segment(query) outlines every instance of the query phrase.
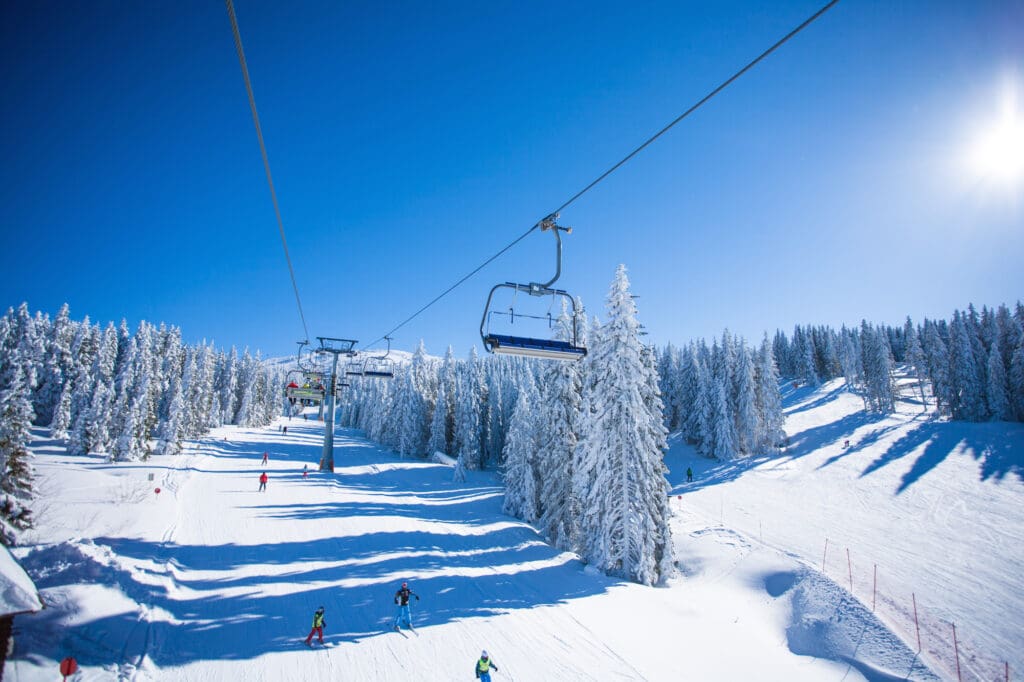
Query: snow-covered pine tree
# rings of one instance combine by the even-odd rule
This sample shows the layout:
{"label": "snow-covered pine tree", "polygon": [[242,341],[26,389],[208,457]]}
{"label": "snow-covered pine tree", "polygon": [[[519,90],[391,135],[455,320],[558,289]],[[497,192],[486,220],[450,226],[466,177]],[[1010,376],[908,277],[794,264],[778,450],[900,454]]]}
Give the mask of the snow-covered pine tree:
{"label": "snow-covered pine tree", "polygon": [[66,440],[68,437],[68,431],[71,425],[71,405],[74,382],[69,378],[64,384],[55,409],[54,408],[53,418],[50,424],[51,434],[54,439],[61,440]]}
{"label": "snow-covered pine tree", "polygon": [[[249,427],[255,400],[255,386],[257,370],[256,364],[246,348],[240,361],[238,388],[239,392],[238,409],[231,423]],[[186,365],[184,382],[186,387],[191,380],[191,376],[194,372],[194,364],[186,360]],[[185,429],[186,434],[190,432],[189,426],[186,422]],[[186,414],[189,409],[186,405]]]}
{"label": "snow-covered pine tree", "polygon": [[1018,343],[1017,347],[1012,356],[1008,378],[1009,396],[1011,407],[1017,421],[1024,421],[1024,341]]}
{"label": "snow-covered pine tree", "polygon": [[1003,356],[1004,366],[1008,372],[1012,362],[1012,358],[1015,350],[1024,340],[1024,331],[1005,305],[1000,305],[995,314],[998,342]]}
{"label": "snow-covered pine tree", "polygon": [[222,413],[220,423],[233,423],[238,410],[238,356],[237,349],[232,346],[225,362],[220,389],[220,401]]}
{"label": "snow-covered pine tree", "polygon": [[734,346],[735,366],[733,377],[734,402],[736,411],[734,415],[735,432],[737,437],[736,444],[739,453],[749,455],[754,453],[757,448],[759,426],[758,411],[756,403],[756,386],[754,365],[751,359],[749,349],[743,339],[738,339]]}
{"label": "snow-covered pine tree", "polygon": [[795,363],[793,362],[791,345],[788,338],[783,331],[777,330],[773,340],[773,354],[776,360],[777,366],[781,376],[788,377],[796,377]]}
{"label": "snow-covered pine tree", "polygon": [[816,369],[815,356],[815,350],[811,335],[800,326],[796,326],[794,330],[793,349],[796,377],[804,384],[815,386],[819,384],[820,380]]}
{"label": "snow-covered pine tree", "polygon": [[507,433],[507,418],[510,414],[504,403],[506,396],[504,388],[511,380],[509,373],[509,364],[506,359],[492,360],[483,364],[485,371],[485,382],[487,386],[487,402],[485,407],[486,423],[483,452],[483,460],[484,466],[491,464],[499,466],[503,459],[503,452],[504,444]]}
{"label": "snow-covered pine tree", "polygon": [[665,423],[670,432],[680,429],[682,420],[682,415],[686,409],[680,404],[681,358],[681,353],[670,341],[658,355],[658,366],[659,384],[665,408]]}
{"label": "snow-covered pine tree", "polygon": [[927,361],[915,326],[908,315],[904,327],[905,353],[904,358],[911,371],[921,399],[922,411],[927,411],[927,400],[925,390],[925,379],[927,375]]}
{"label": "snow-covered pine tree", "polygon": [[817,339],[821,342],[816,341],[815,344],[818,351],[818,358],[819,374],[829,380],[833,379],[842,375],[843,371],[840,355],[840,341],[835,332],[830,327],[818,327]]}
{"label": "snow-covered pine tree", "polygon": [[[539,472],[541,510],[540,525],[542,531],[556,547],[568,550],[575,545],[579,501],[574,497],[573,475],[578,437],[578,427],[581,417],[581,400],[582,382],[579,363],[571,362],[551,362],[543,369],[539,395],[537,420],[538,445],[536,461]],[[571,338],[572,319],[564,302],[557,326],[557,337],[563,340]]]}
{"label": "snow-covered pine tree", "polygon": [[161,454],[172,455],[180,453],[182,449],[182,436],[185,413],[182,385],[182,380],[179,375],[171,380],[170,399],[167,416],[160,423],[157,436],[159,440],[158,450]]}
{"label": "snow-covered pine tree", "polygon": [[27,506],[32,497],[32,475],[28,445],[31,439],[30,429],[33,417],[30,395],[19,349],[6,350],[3,386],[0,392],[0,493],[4,494],[0,505],[0,543],[8,546],[14,543],[17,531],[31,527],[31,512]]}
{"label": "snow-covered pine tree", "polygon": [[986,395],[990,418],[997,421],[1009,421],[1013,419],[1012,410],[1009,397],[1007,374],[1004,364],[998,338],[994,337],[992,341],[988,359],[988,363]]}
{"label": "snow-covered pine tree", "polygon": [[532,379],[527,378],[519,393],[511,418],[503,455],[504,462],[502,471],[505,484],[503,512],[532,523],[540,518],[541,509],[538,489],[540,480],[537,457],[539,451],[537,413],[540,397]]}
{"label": "snow-covered pine tree", "polygon": [[864,371],[864,398],[866,407],[869,411],[887,414],[895,411],[895,394],[893,376],[893,362],[886,335],[880,330],[874,328],[864,320],[861,327],[862,360]]}
{"label": "snow-covered pine tree", "polygon": [[[105,450],[109,444],[114,395],[114,383],[118,345],[118,331],[109,323],[101,338],[92,366],[89,371],[89,379],[83,383],[84,398],[85,402],[74,421],[74,425],[68,441],[68,453],[73,454],[85,454]],[[72,397],[72,407],[74,415],[76,397]]]}
{"label": "snow-covered pine tree", "polygon": [[708,435],[709,446],[706,450],[708,456],[724,462],[735,458],[737,454],[736,444],[734,438],[734,423],[733,418],[729,411],[729,404],[725,382],[717,373],[712,373],[710,377],[709,390],[709,403],[710,407],[709,424],[710,433]]}
{"label": "snow-covered pine tree", "polygon": [[652,410],[649,391],[657,384],[653,364],[645,361],[641,344],[635,302],[630,293],[625,267],[619,266],[607,299],[608,323],[601,328],[598,342],[591,341],[593,390],[585,390],[585,396],[596,403],[588,406],[591,415],[578,447],[580,473],[577,478],[591,483],[584,493],[580,526],[582,553],[590,563],[609,573],[645,584],[654,584],[666,577],[663,558],[671,553],[668,519],[659,512],[667,501],[668,488],[663,460],[667,447],[661,412]]}
{"label": "snow-covered pine tree", "polygon": [[949,367],[950,363],[948,347],[942,336],[936,323],[925,319],[923,326],[922,345],[928,368],[928,372],[932,387],[932,392],[936,402],[936,408],[941,413],[949,411],[952,399],[951,388],[949,382]]}
{"label": "snow-covered pine tree", "polygon": [[[35,396],[34,406],[37,422],[41,424],[51,424],[54,419],[54,413],[61,400],[61,395],[66,384],[71,383],[70,371],[73,365],[73,358],[71,354],[71,345],[74,339],[75,330],[69,316],[69,307],[66,302],[61,308],[50,326],[45,339],[46,352],[38,389]],[[67,403],[70,405],[70,395]]]}
{"label": "snow-covered pine tree", "polygon": [[688,443],[695,444],[699,443],[702,435],[701,426],[700,401],[701,387],[701,370],[699,358],[695,344],[691,342],[682,352],[678,378],[675,387],[677,394],[675,401],[679,408],[679,427]]}
{"label": "snow-covered pine tree", "polygon": [[863,382],[863,368],[859,341],[856,334],[844,325],[841,329],[839,343],[839,360],[842,374],[845,379],[847,391],[855,391]]}
{"label": "snow-covered pine tree", "polygon": [[786,438],[784,427],[785,420],[779,388],[779,375],[775,362],[772,345],[765,334],[758,354],[755,373],[756,385],[755,401],[758,415],[758,432],[756,441],[758,449],[763,452],[773,452]]}
{"label": "snow-covered pine tree", "polygon": [[[697,451],[703,456],[710,458],[715,457],[714,434],[713,405],[715,380],[710,364],[710,353],[698,352],[698,377],[699,383],[696,401],[694,408],[697,431]],[[702,346],[702,350],[706,350],[706,346]]]}
{"label": "snow-covered pine tree", "polygon": [[420,386],[429,391],[429,379],[426,375],[429,370],[426,360],[426,349],[421,341],[408,366],[394,379],[398,385],[396,392],[393,417],[397,430],[397,450],[402,456],[411,455],[422,456],[425,452],[429,436],[427,404]]}
{"label": "snow-covered pine tree", "polygon": [[29,311],[27,303],[22,303],[15,313],[9,342],[18,352],[22,369],[24,385],[29,392],[30,400],[35,395],[43,376],[43,367],[45,359],[45,344],[44,340],[45,330],[50,324],[40,315],[33,317]]}
{"label": "snow-covered pine tree", "polygon": [[437,452],[448,454],[448,440],[447,436],[448,424],[448,414],[450,402],[448,398],[446,385],[443,381],[438,383],[436,402],[430,426],[430,435],[427,449],[430,454]]}
{"label": "snow-covered pine tree", "polygon": [[462,365],[462,369],[455,409],[455,440],[459,465],[463,471],[480,469],[482,462],[481,435],[481,392],[479,369],[479,360],[474,346],[466,362]]}
{"label": "snow-covered pine tree", "polygon": [[955,310],[950,329],[949,377],[950,385],[950,406],[951,414],[954,419],[970,421],[984,421],[987,417],[987,409],[984,403],[984,385],[978,382],[979,372],[977,366],[979,358],[975,355],[974,346],[967,316]]}

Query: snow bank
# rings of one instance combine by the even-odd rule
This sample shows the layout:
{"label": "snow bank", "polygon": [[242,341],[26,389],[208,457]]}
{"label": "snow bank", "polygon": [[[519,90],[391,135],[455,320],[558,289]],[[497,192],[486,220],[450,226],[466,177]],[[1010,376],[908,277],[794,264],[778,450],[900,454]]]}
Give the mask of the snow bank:
{"label": "snow bank", "polygon": [[0,545],[0,615],[9,615],[19,613],[39,611],[43,606],[33,581],[22,567],[18,563],[6,547]]}

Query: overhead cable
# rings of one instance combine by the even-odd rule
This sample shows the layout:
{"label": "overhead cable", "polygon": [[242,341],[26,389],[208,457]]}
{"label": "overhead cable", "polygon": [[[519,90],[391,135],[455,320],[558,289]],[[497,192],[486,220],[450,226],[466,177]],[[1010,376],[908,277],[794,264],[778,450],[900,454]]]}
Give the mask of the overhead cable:
{"label": "overhead cable", "polygon": [[[812,15],[711,91],[701,99],[648,139],[549,214],[558,214],[652,143],[677,124],[702,106],[753,67],[833,7],[840,0],[831,0]],[[524,233],[481,264],[387,333],[389,336],[423,312],[524,238],[539,226],[539,222]]]}
{"label": "overhead cable", "polygon": [[234,8],[231,0],[225,0],[232,27],[236,47],[246,88],[260,148],[263,162],[278,226],[297,305],[305,336],[305,340],[309,341],[309,334],[302,306],[293,266],[286,239],[280,210],[257,110]]}

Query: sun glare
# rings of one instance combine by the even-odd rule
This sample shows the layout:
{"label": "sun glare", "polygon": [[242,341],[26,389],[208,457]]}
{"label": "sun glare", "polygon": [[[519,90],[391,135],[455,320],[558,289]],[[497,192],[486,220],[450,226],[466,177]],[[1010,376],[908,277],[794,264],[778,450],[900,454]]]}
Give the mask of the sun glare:
{"label": "sun glare", "polygon": [[985,181],[1007,185],[1016,188],[1024,186],[1024,113],[1018,108],[1015,88],[1006,88],[1000,114],[988,123],[975,137],[969,155],[969,164],[973,173]]}

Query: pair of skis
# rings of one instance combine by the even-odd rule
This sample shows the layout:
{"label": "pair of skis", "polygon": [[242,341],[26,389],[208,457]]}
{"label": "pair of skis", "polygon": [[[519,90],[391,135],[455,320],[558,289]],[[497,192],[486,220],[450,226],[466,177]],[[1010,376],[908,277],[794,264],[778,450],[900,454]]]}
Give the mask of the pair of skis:
{"label": "pair of skis", "polygon": [[[394,625],[392,629],[402,635],[408,638],[408,636],[398,625]],[[418,633],[414,627],[410,624],[407,629],[413,633],[418,635]]]}

